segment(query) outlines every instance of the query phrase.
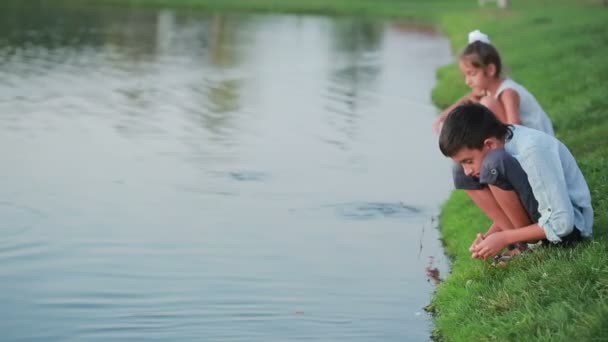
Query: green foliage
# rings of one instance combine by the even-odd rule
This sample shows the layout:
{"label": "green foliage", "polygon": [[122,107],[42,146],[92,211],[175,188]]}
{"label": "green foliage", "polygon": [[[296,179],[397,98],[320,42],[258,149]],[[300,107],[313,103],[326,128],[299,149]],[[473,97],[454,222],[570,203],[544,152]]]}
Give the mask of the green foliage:
{"label": "green foliage", "polygon": [[66,4],[75,6],[90,5],[147,7],[169,7],[177,9],[197,9],[227,11],[239,11],[272,12],[341,15],[357,15],[391,17],[407,17],[419,20],[427,20],[435,18],[436,14],[446,10],[458,10],[474,8],[477,4],[473,1],[427,0],[423,1],[411,0],[284,0],[3,0],[7,1],[30,1],[47,2],[55,4]]}

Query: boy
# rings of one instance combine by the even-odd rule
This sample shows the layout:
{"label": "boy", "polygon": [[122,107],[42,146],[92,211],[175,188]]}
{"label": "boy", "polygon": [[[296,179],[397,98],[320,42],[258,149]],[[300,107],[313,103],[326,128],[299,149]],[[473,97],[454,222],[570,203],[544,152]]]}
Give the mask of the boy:
{"label": "boy", "polygon": [[478,178],[483,187],[484,204],[482,210],[494,221],[485,235],[479,234],[470,248],[473,258],[483,259],[497,255],[505,246],[539,240],[547,240],[556,244],[568,245],[592,234],[593,216],[590,193],[586,182],[573,156],[563,144],[555,138],[542,132],[519,125],[506,125],[500,122],[490,110],[480,104],[465,104],[455,108],[445,121],[439,138],[439,145],[441,152],[463,166],[465,173]]}

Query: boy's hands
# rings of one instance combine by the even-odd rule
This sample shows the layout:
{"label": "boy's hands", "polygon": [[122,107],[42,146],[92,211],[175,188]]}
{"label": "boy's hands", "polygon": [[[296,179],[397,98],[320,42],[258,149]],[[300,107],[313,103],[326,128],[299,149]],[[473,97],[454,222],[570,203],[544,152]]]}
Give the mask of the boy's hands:
{"label": "boy's hands", "polygon": [[469,250],[472,254],[476,249],[478,247],[476,247],[485,237],[484,235],[479,233],[480,234],[477,234],[476,238],[471,245],[469,249]]}
{"label": "boy's hands", "polygon": [[469,250],[472,254],[472,257],[475,258],[479,259],[483,259],[484,258],[478,255],[479,246],[486,238],[499,232],[501,232],[501,229],[494,223],[492,223],[488,230],[485,234],[478,234],[469,249]]}
{"label": "boy's hands", "polygon": [[482,237],[480,241],[480,233],[471,247],[472,257],[478,259],[485,259],[496,255],[507,245],[507,241],[505,240],[504,235],[500,232],[499,232]]}

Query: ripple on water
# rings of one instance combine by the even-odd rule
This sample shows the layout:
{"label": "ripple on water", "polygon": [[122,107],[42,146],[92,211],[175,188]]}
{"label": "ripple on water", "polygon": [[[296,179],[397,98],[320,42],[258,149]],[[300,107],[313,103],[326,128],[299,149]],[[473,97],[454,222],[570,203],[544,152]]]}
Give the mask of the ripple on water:
{"label": "ripple on water", "polygon": [[41,260],[52,255],[48,245],[42,238],[37,236],[33,237],[28,233],[36,223],[47,216],[44,212],[33,207],[18,204],[6,201],[0,202],[0,216],[2,219],[2,224],[0,227],[0,264],[5,268],[2,270],[7,272],[11,269],[17,269],[24,266],[24,262],[28,261]]}
{"label": "ripple on water", "polygon": [[365,220],[382,218],[407,217],[418,216],[422,211],[422,209],[413,206],[409,206],[399,202],[348,202],[330,205],[325,206],[334,210],[338,216],[350,219],[359,220]]}
{"label": "ripple on water", "polygon": [[236,171],[234,172],[230,172],[228,173],[229,177],[235,180],[240,181],[263,181],[267,180],[270,176],[266,173],[257,171]]}
{"label": "ripple on water", "polygon": [[34,222],[46,217],[46,214],[42,211],[33,207],[18,204],[7,201],[0,201],[0,215],[3,223],[0,229],[0,242],[6,242],[8,238],[21,234],[30,229]]}

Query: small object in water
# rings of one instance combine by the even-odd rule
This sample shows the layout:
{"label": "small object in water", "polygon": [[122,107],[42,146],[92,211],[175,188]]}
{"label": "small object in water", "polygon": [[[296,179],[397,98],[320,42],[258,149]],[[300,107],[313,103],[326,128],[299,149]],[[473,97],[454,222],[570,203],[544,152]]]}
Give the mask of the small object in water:
{"label": "small object in water", "polygon": [[304,311],[302,310],[296,310],[295,313],[297,315],[303,315],[304,313]]}
{"label": "small object in water", "polygon": [[434,257],[430,255],[429,259],[429,263],[426,267],[425,270],[429,281],[432,280],[435,285],[437,285],[441,282],[440,273],[440,272],[436,266],[435,268],[433,264],[434,262]]}
{"label": "small object in water", "polygon": [[439,270],[435,267],[427,266],[425,270],[426,270],[426,274],[429,279],[431,280],[436,284],[438,284],[440,282],[441,282]]}

